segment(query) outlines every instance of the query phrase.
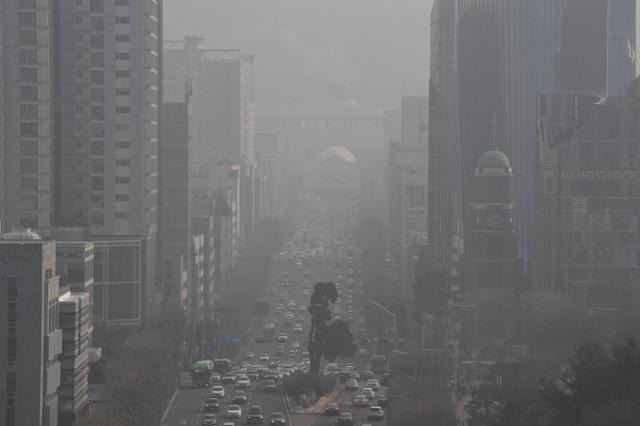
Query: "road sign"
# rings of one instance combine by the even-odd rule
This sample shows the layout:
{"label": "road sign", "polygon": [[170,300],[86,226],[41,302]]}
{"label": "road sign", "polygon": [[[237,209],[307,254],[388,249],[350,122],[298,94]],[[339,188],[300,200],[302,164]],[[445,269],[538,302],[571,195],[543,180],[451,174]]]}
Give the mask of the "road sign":
{"label": "road sign", "polygon": [[215,337],[215,343],[219,345],[232,345],[245,344],[247,340],[245,336],[224,335],[220,335]]}

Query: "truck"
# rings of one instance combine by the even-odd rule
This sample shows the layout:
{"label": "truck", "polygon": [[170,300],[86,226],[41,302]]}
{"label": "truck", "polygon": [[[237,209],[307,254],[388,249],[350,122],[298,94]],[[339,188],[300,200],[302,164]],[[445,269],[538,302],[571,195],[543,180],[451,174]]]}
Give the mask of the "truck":
{"label": "truck", "polygon": [[210,360],[202,360],[194,363],[191,368],[191,373],[192,385],[194,388],[201,387],[207,387],[210,385],[210,381],[212,374],[214,370],[214,362]]}

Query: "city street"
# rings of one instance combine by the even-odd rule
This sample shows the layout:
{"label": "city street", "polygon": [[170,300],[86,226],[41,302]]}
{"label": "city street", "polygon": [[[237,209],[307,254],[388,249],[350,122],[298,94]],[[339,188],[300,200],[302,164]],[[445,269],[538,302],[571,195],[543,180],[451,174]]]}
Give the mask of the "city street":
{"label": "city street", "polygon": [[[247,300],[243,303],[248,306],[257,301],[269,300],[270,314],[262,318],[242,319],[243,323],[251,325],[245,330],[247,343],[240,347],[232,371],[236,373],[249,370],[256,365],[278,362],[278,369],[285,371],[289,368],[308,369],[308,360],[306,349],[310,322],[307,308],[314,283],[321,281],[336,281],[339,291],[339,300],[332,308],[335,317],[341,316],[350,323],[351,330],[357,343],[365,329],[357,327],[362,323],[362,303],[365,299],[362,287],[355,289],[358,273],[353,255],[352,241],[343,235],[341,227],[326,223],[321,215],[304,215],[313,219],[300,225],[286,238],[283,251],[275,257],[269,271],[268,281],[261,291],[253,291],[253,300]],[[247,390],[248,402],[243,407],[243,419],[237,419],[235,424],[246,424],[244,410],[252,405],[261,405],[267,425],[272,412],[284,412],[290,426],[332,426],[336,424],[337,416],[324,415],[324,406],[318,407],[316,413],[306,413],[302,408],[286,402],[282,390],[273,393],[263,392],[264,381],[253,381]],[[163,426],[199,425],[203,415],[202,404],[209,391],[205,388],[192,389],[186,376],[183,385],[177,392],[164,420]],[[344,390],[344,384],[339,383],[337,391],[332,396],[331,402],[339,403],[342,411],[352,412],[356,426],[370,423],[367,419],[368,407],[357,408],[352,406],[351,401],[358,392]],[[351,362],[355,371],[366,370],[368,357],[359,356],[349,360],[337,360],[340,369]],[[217,423],[222,424],[224,410],[229,404],[236,385],[225,385],[226,397],[222,400]],[[275,334],[264,343],[263,324],[275,324]],[[323,211],[317,200],[305,208]],[[238,317],[238,312],[225,317],[227,322]],[[351,266],[345,265],[347,256]],[[366,385],[360,380],[359,387]],[[385,425],[381,420],[375,424]],[[256,283],[242,283],[249,286]]]}

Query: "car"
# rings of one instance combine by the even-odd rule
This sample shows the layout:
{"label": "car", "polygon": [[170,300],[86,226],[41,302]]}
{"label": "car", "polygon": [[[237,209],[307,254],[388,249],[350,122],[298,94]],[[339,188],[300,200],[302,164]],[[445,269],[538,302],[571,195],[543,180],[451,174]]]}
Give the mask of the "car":
{"label": "car", "polygon": [[275,351],[274,354],[275,357],[280,357],[284,355],[285,351],[284,347],[282,346],[278,346]]}
{"label": "car", "polygon": [[378,395],[376,402],[376,405],[381,407],[385,407],[386,406],[388,401],[386,395]]}
{"label": "car", "polygon": [[354,420],[353,416],[351,412],[341,412],[338,417],[336,424],[338,426],[354,426]]}
{"label": "car", "polygon": [[371,388],[374,391],[379,391],[380,389],[380,385],[377,379],[370,379],[366,381],[366,386]]}
{"label": "car", "polygon": [[371,406],[368,413],[367,418],[370,420],[380,420],[384,419],[384,412],[380,406]]}
{"label": "car", "polygon": [[216,385],[222,384],[222,380],[221,375],[216,373],[211,375],[210,382],[211,384]]}
{"label": "car", "polygon": [[262,410],[262,407],[259,405],[251,405],[253,406],[249,407],[248,413],[246,419],[246,423],[249,424],[263,424],[264,422],[264,418]]}
{"label": "car", "polygon": [[220,408],[220,402],[218,398],[212,396],[208,396],[203,403],[203,411],[206,412],[218,412]]}
{"label": "car", "polygon": [[232,374],[225,374],[222,378],[222,383],[225,384],[235,384],[235,376]]}
{"label": "car", "polygon": [[269,358],[270,359],[268,354],[261,354],[259,358],[259,361],[262,362],[269,362]]}
{"label": "car", "polygon": [[224,387],[219,385],[215,385],[210,388],[209,395],[213,397],[220,398],[224,398],[225,396],[225,391]]}
{"label": "car", "polygon": [[247,360],[252,360],[255,356],[256,355],[252,352],[246,352],[244,355],[244,359]]}
{"label": "car", "polygon": [[334,363],[328,363],[325,368],[325,374],[330,374],[339,372],[339,369],[338,364]]}
{"label": "car", "polygon": [[236,391],[232,398],[231,403],[234,404],[245,404],[249,401],[248,400],[246,392],[242,391]]}
{"label": "car", "polygon": [[263,387],[263,391],[266,392],[277,392],[278,388],[276,382],[273,380],[266,380]]}
{"label": "car", "polygon": [[238,388],[249,388],[251,383],[249,377],[245,375],[238,375],[240,376],[236,377],[235,383]]}
{"label": "car", "polygon": [[291,348],[288,352],[289,357],[293,357],[297,356],[298,352],[298,350],[294,348]]}
{"label": "car", "polygon": [[296,333],[301,333],[303,332],[303,328],[300,324],[296,324],[294,327],[293,331]]}
{"label": "car", "polygon": [[352,401],[352,405],[356,407],[364,407],[369,406],[369,400],[366,396],[362,394],[359,394],[354,397]]}
{"label": "car", "polygon": [[361,393],[369,399],[371,399],[375,397],[375,392],[369,387],[363,387]]}
{"label": "car", "polygon": [[215,414],[205,414],[202,418],[200,424],[200,426],[217,426],[217,418]]}
{"label": "car", "polygon": [[247,370],[246,373],[245,373],[250,380],[254,381],[258,380],[259,376],[257,369],[250,369],[252,370]]}
{"label": "car", "polygon": [[235,426],[237,425],[233,422],[225,422],[221,425],[224,426]]}
{"label": "car", "polygon": [[335,416],[339,415],[340,411],[340,405],[337,403],[333,402],[328,404],[324,411],[325,415],[331,416]]}
{"label": "car", "polygon": [[288,339],[288,336],[285,334],[280,334],[277,338],[277,342],[280,343],[287,343]]}
{"label": "car", "polygon": [[270,417],[269,425],[273,426],[286,426],[286,420],[284,414],[281,412],[273,412]]}
{"label": "car", "polygon": [[364,370],[360,375],[362,379],[366,380],[375,379],[376,377],[375,373],[372,372],[374,371],[368,370]]}
{"label": "car", "polygon": [[238,405],[229,405],[226,410],[224,416],[225,419],[238,419],[242,418],[242,411],[240,406]]}
{"label": "car", "polygon": [[357,390],[359,389],[359,385],[357,380],[353,379],[347,379],[346,383],[345,384],[345,389],[348,390]]}

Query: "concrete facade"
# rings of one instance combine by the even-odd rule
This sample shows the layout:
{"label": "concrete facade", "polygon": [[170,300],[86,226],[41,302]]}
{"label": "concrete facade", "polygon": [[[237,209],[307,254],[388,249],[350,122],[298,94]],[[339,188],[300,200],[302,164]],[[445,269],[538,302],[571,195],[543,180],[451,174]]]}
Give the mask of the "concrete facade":
{"label": "concrete facade", "polygon": [[92,305],[89,293],[74,293],[68,292],[60,296],[58,301],[59,307],[59,325],[62,332],[62,353],[60,357],[61,371],[61,379],[59,391],[59,426],[72,426],[77,418],[82,414],[87,411],[89,402],[88,389],[89,361],[89,352],[93,333],[92,316]]}
{"label": "concrete facade", "polygon": [[60,367],[59,356],[62,351],[62,333],[58,326],[58,294],[59,278],[56,274],[55,242],[34,239],[23,232],[5,234],[5,239],[0,240],[0,317],[9,319],[0,326],[0,341],[5,349],[0,352],[0,422],[7,426],[33,425],[38,426],[56,426],[58,422],[58,388],[60,384]]}

